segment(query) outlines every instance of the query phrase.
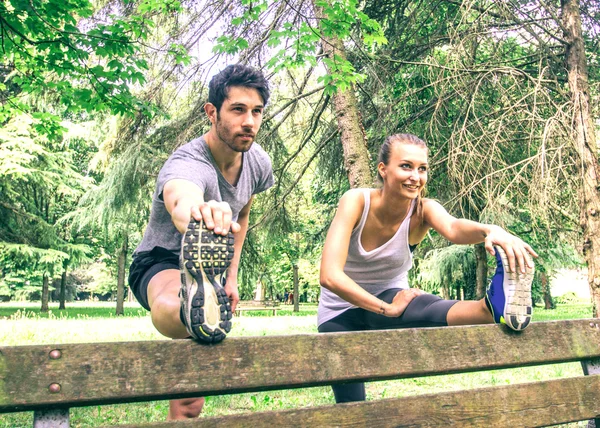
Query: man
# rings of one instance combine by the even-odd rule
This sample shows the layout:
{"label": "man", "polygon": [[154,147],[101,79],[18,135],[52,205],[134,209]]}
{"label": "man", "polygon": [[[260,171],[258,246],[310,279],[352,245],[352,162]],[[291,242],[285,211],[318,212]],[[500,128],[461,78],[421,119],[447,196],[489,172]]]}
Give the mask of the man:
{"label": "man", "polygon": [[[239,300],[237,276],[241,250],[247,232],[250,209],[254,195],[273,186],[272,166],[269,157],[253,140],[261,125],[264,109],[269,97],[268,85],[261,72],[240,64],[227,67],[213,78],[209,85],[209,99],[204,109],[212,125],[206,134],[182,146],[171,155],[159,173],[153,198],[150,220],[141,243],[135,250],[129,276],[129,283],[138,301],[150,311],[153,324],[161,334],[176,339],[191,337],[201,342],[212,343],[221,341],[230,330],[232,314]],[[168,419],[181,419],[199,416],[204,402],[203,398],[171,401]]]}

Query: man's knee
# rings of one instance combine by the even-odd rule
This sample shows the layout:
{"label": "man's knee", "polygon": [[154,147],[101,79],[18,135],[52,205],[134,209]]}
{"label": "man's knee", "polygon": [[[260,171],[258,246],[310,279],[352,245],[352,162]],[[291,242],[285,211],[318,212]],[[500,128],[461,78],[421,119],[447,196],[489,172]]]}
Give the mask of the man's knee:
{"label": "man's knee", "polygon": [[170,406],[168,420],[178,420],[196,418],[200,415],[205,401],[204,397],[197,397],[195,398],[189,398],[177,400],[170,400]]}
{"label": "man's knee", "polygon": [[151,309],[158,302],[165,304],[179,300],[178,294],[181,286],[180,274],[178,270],[170,269],[159,272],[153,277],[148,284],[147,293],[148,302]]}

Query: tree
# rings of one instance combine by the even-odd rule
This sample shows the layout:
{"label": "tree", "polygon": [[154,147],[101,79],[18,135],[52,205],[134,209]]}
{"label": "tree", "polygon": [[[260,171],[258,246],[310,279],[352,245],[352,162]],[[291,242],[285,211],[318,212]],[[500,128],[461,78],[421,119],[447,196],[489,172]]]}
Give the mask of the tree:
{"label": "tree", "polygon": [[[322,32],[321,43],[325,57],[324,62],[329,73],[325,78],[326,83],[332,82],[335,86],[333,93],[333,102],[340,134],[341,143],[344,150],[344,161],[351,187],[368,187],[372,185],[373,179],[370,166],[371,162],[367,147],[366,137],[361,120],[353,83],[357,81],[359,77],[347,59],[346,52],[340,32],[338,28],[331,25],[339,14],[345,12],[332,7],[330,3],[323,1],[314,0],[316,16],[320,18],[320,27]],[[349,33],[349,29],[344,29],[345,33]]]}
{"label": "tree", "polygon": [[[58,227],[57,218],[68,213],[92,180],[80,174],[68,161],[72,159],[65,133],[64,119],[69,118],[77,122],[108,114],[152,118],[159,110],[155,104],[134,94],[130,87],[145,84],[144,71],[148,69],[146,59],[138,54],[154,28],[153,14],[182,10],[171,1],[143,2],[133,9],[130,5],[108,4],[105,9],[95,10],[88,0],[46,1],[9,0],[0,5],[0,30],[4,59],[0,72],[3,78],[0,84],[0,122],[5,126],[17,123],[25,117],[29,123],[20,126],[40,140],[29,144],[14,133],[2,140],[4,170],[0,178],[0,185],[10,198],[3,203],[4,212],[9,214],[0,240],[6,243],[18,242],[45,249],[69,248],[74,251],[62,267],[62,277],[66,278],[66,269],[83,260],[67,222],[60,223],[62,230],[58,234],[52,229]],[[173,42],[163,52],[178,65],[189,60],[181,46]],[[23,217],[36,223],[36,228],[45,232],[40,238],[29,239],[29,230],[23,230]],[[46,309],[50,271],[42,273],[42,306]],[[84,183],[75,185],[73,180]],[[42,161],[36,164],[36,157]]]}
{"label": "tree", "polygon": [[600,220],[599,216],[600,210],[599,180],[600,166],[598,160],[594,121],[592,115],[589,88],[589,79],[579,4],[578,0],[561,0],[562,24],[565,40],[565,56],[572,107],[572,136],[579,162],[574,165],[579,165],[579,172],[581,179],[580,188],[580,220],[583,233],[583,251],[588,267],[588,277],[594,310],[594,316],[598,318],[600,309]]}
{"label": "tree", "polygon": [[[143,41],[148,38],[153,23],[145,16],[154,11],[166,10],[174,6],[169,2],[142,3],[134,14],[120,16],[104,12],[102,21],[88,0],[31,0],[10,0],[0,5],[0,29],[4,61],[2,72],[4,78],[0,88],[3,96],[0,105],[0,123],[14,117],[17,112],[30,113],[37,121],[36,126],[40,132],[44,132],[53,137],[61,134],[60,122],[62,113],[95,112],[109,112],[119,114],[131,114],[140,110],[150,115],[156,112],[154,107],[133,95],[129,85],[143,84],[145,80],[143,72],[148,67],[146,61],[136,55]],[[30,97],[52,96],[57,107],[55,111],[39,111]]]}
{"label": "tree", "polygon": [[[81,195],[89,185],[90,180],[79,172],[74,162],[74,151],[70,146],[70,140],[66,139],[56,142],[40,135],[31,126],[32,120],[24,115],[20,115],[7,123],[0,132],[0,187],[4,196],[0,206],[2,214],[0,233],[0,253],[4,253],[2,268],[9,276],[17,280],[13,268],[17,269],[22,280],[14,283],[13,294],[20,286],[38,284],[42,290],[42,308],[46,311],[50,277],[62,271],[65,265],[75,266],[86,259],[90,247],[72,235],[68,225],[60,224],[60,218],[74,206]],[[38,255],[39,259],[31,258],[32,254]],[[29,267],[22,262],[29,262]]]}

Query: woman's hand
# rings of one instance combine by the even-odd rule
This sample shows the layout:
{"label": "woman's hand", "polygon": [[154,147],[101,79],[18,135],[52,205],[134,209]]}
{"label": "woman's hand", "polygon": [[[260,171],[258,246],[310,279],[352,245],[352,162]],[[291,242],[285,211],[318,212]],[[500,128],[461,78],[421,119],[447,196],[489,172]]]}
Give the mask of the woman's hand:
{"label": "woman's hand", "polygon": [[512,272],[516,272],[517,264],[520,269],[521,273],[526,273],[526,268],[532,269],[534,266],[530,255],[538,258],[538,254],[526,243],[519,238],[509,233],[498,226],[492,226],[490,233],[487,234],[484,243],[486,249],[491,255],[495,255],[494,245],[498,245],[503,248],[507,256],[510,268]]}
{"label": "woman's hand", "polygon": [[389,317],[399,317],[404,311],[408,305],[413,299],[419,295],[423,294],[425,293],[421,290],[413,288],[405,289],[398,292],[395,296],[392,302],[386,310],[385,315]]}

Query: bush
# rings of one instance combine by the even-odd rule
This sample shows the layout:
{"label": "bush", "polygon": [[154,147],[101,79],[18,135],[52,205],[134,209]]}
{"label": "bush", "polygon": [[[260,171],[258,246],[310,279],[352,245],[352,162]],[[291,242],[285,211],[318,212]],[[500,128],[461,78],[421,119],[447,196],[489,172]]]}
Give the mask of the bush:
{"label": "bush", "polygon": [[585,300],[577,296],[575,292],[568,292],[560,296],[553,297],[554,302],[557,304],[568,304],[581,303]]}

